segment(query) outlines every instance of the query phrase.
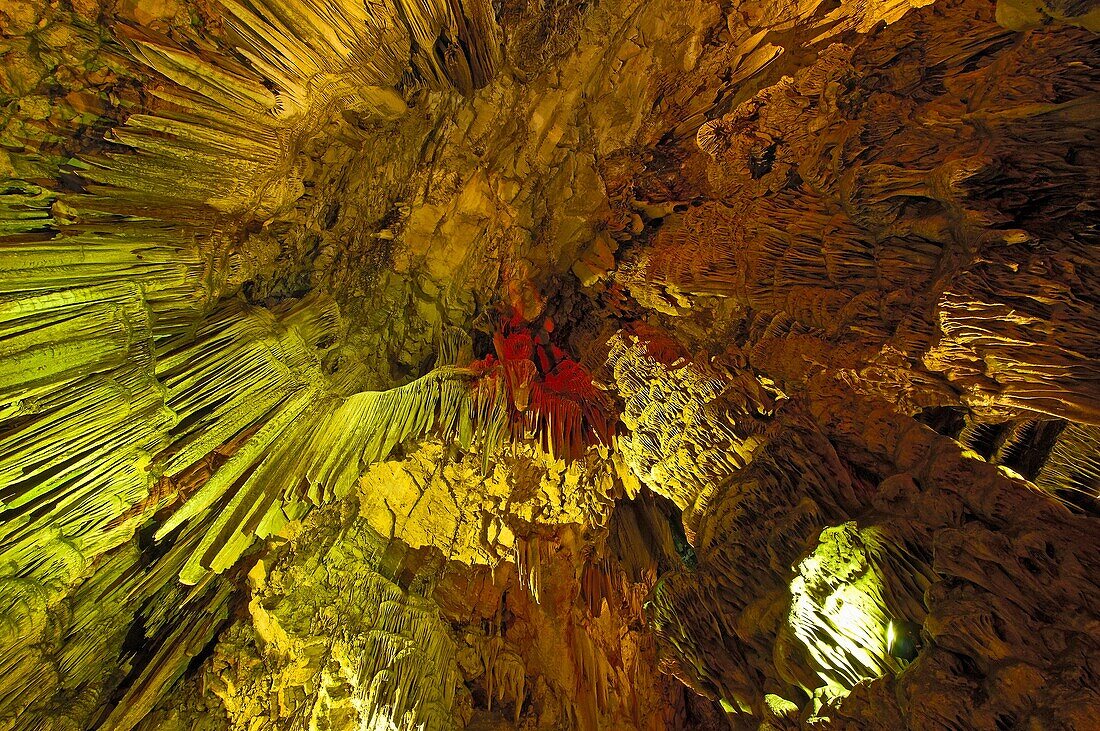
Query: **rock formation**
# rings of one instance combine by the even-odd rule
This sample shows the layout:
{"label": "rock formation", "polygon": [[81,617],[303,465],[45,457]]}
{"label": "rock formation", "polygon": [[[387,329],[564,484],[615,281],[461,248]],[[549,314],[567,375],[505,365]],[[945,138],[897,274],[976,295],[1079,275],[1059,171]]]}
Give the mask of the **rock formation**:
{"label": "rock formation", "polygon": [[1100,5],[1081,0],[5,0],[0,12],[0,728],[9,731],[308,731],[480,729],[1094,729],[1100,716],[1100,145]]}

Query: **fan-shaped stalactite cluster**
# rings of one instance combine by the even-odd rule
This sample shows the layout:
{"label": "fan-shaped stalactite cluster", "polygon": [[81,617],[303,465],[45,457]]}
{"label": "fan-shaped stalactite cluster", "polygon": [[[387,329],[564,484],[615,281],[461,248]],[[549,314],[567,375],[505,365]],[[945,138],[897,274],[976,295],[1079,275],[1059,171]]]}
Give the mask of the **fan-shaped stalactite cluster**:
{"label": "fan-shaped stalactite cluster", "polygon": [[1097,214],[1097,10],[1089,3],[1054,0],[688,0],[505,0],[8,0],[0,9],[0,724],[10,731],[352,729],[1091,729],[1100,715],[1100,565]]}

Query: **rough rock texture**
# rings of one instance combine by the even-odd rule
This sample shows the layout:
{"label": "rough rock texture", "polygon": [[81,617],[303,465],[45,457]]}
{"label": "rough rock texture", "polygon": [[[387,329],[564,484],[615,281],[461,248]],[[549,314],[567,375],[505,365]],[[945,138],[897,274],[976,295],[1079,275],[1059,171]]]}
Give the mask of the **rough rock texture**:
{"label": "rough rock texture", "polygon": [[0,730],[670,729],[1093,729],[1100,714],[1100,339],[1097,215],[1100,184],[1100,8],[1087,0],[502,0],[6,0],[0,21]]}

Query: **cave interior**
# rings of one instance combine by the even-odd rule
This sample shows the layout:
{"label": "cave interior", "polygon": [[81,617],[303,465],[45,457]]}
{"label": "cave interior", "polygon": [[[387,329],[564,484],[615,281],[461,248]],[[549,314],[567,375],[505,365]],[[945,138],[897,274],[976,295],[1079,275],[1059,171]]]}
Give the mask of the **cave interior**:
{"label": "cave interior", "polygon": [[0,731],[587,731],[739,730],[1097,731],[1100,718],[1100,9],[1098,0],[2,0],[0,33]]}

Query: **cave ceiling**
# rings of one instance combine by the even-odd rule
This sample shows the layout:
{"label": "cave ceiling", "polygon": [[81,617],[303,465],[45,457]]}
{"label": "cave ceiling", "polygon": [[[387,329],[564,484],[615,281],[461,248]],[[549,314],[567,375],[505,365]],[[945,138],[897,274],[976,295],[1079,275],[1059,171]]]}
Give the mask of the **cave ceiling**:
{"label": "cave ceiling", "polygon": [[1074,0],[3,0],[0,12],[0,731],[317,731],[793,729],[1096,729],[1100,713],[1100,112],[1100,4]]}

